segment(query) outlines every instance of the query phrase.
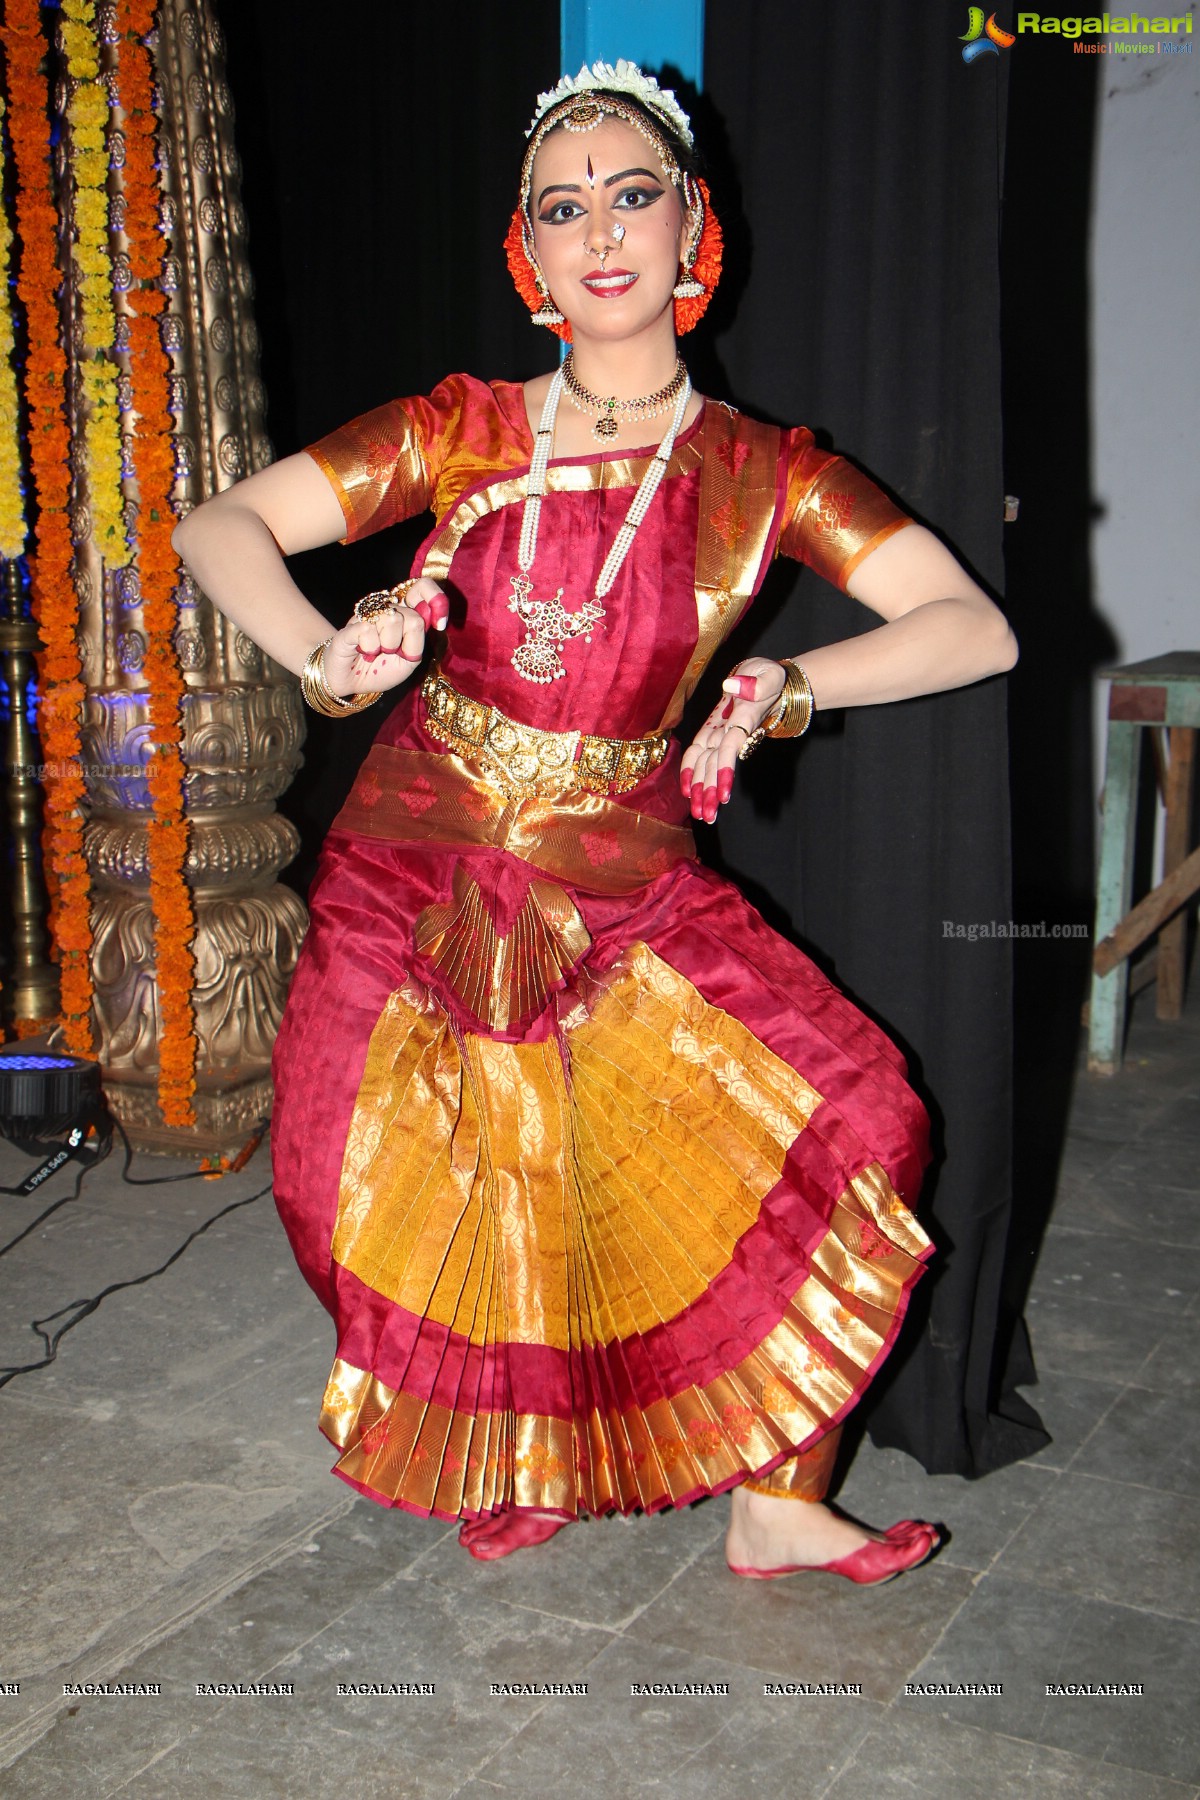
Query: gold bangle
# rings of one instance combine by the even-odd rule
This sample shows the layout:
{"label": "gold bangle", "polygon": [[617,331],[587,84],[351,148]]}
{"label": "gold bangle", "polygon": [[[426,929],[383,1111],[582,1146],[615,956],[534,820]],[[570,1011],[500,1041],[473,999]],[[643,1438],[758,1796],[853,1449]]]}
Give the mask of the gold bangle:
{"label": "gold bangle", "polygon": [[330,687],[324,670],[323,653],[333,634],[317,645],[309,655],[300,676],[303,698],[313,710],[327,717],[344,717],[358,712],[375,703],[381,696],[377,694],[357,694],[346,697],[337,696]]}
{"label": "gold bangle", "polygon": [[784,660],[780,663],[785,673],[784,686],[772,710],[761,723],[766,735],[772,738],[794,738],[803,735],[810,725],[814,709],[814,698],[810,683],[804,671],[795,662]]}

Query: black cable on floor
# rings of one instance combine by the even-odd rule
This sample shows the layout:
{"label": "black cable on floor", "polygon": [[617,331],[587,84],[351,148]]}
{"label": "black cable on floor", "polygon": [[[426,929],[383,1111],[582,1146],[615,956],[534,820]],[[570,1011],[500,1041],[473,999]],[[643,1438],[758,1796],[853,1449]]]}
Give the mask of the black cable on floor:
{"label": "black cable on floor", "polygon": [[0,1248],[0,1256],[4,1255],[61,1206],[78,1197],[86,1174],[111,1153],[113,1120],[99,1096],[89,1099],[78,1116],[63,1129],[63,1142],[46,1156],[47,1140],[28,1140],[16,1135],[12,1141],[29,1156],[43,1155],[44,1161],[17,1186],[0,1186],[0,1193],[27,1198],[56,1173],[67,1160],[75,1160],[80,1166],[74,1189],[48,1207],[14,1238]]}
{"label": "black cable on floor", "polygon": [[[229,1173],[238,1172],[250,1159],[265,1134],[269,1120],[261,1120],[238,1156],[225,1168],[205,1168],[157,1177],[133,1177],[128,1172],[134,1152],[121,1122],[108,1115],[106,1122],[109,1128],[101,1133],[97,1149],[83,1163],[72,1191],[50,1205],[19,1233],[0,1247],[0,1257],[8,1253],[42,1222],[61,1207],[80,1196],[84,1176],[110,1154],[112,1141],[111,1127],[115,1125],[125,1147],[125,1158],[120,1177],[129,1185],[154,1185],[199,1179],[218,1179]],[[28,1183],[13,1187],[0,1187],[0,1193],[20,1195],[30,1192]],[[83,1156],[79,1146],[72,1146],[60,1156]],[[33,1145],[23,1145],[31,1154],[36,1152]]]}
{"label": "black cable on floor", "polygon": [[265,1135],[269,1124],[269,1117],[259,1120],[246,1143],[236,1157],[226,1166],[206,1167],[175,1174],[155,1177],[134,1177],[128,1173],[133,1151],[121,1121],[114,1117],[112,1121],[125,1147],[125,1158],[121,1177],[130,1185],[155,1185],[197,1179],[218,1179],[229,1173],[239,1172],[251,1158]]}
{"label": "black cable on floor", "polygon": [[[69,1331],[93,1312],[112,1293],[150,1281],[168,1270],[197,1238],[227,1214],[255,1202],[271,1191],[271,1181],[253,1195],[226,1205],[195,1229],[159,1267],[140,1276],[112,1283],[95,1296],[77,1300],[51,1314],[30,1322],[30,1327],[42,1340],[48,1353],[38,1361],[0,1369],[0,1389],[18,1375],[47,1367],[56,1359],[59,1344]],[[160,1177],[140,1178],[128,1174],[133,1152],[123,1125],[113,1120],[126,1149],[122,1178],[130,1185],[155,1185],[200,1178],[213,1179],[241,1170],[265,1135],[269,1120],[260,1121],[246,1146],[226,1168],[203,1168]],[[81,1165],[72,1192],[55,1202],[0,1249],[0,1256],[4,1255],[61,1206],[78,1197],[85,1177],[111,1150],[111,1132],[103,1134],[96,1153]],[[74,1315],[52,1335],[42,1328],[66,1314]],[[21,1193],[21,1187],[0,1191]],[[73,1146],[70,1154],[78,1154],[79,1146]]]}
{"label": "black cable on floor", "polygon": [[[250,1204],[269,1192],[273,1184],[269,1183],[255,1194],[227,1205],[194,1230],[159,1267],[140,1276],[113,1283],[94,1296],[73,1302],[40,1320],[31,1321],[31,1327],[46,1345],[47,1355],[37,1362],[0,1370],[0,1389],[17,1375],[46,1367],[56,1359],[58,1346],[67,1333],[98,1308],[106,1296],[123,1289],[143,1284],[165,1272],[180,1258],[193,1241],[228,1213]],[[78,1308],[65,1325],[52,1335],[41,1328]]]}
{"label": "black cable on floor", "polygon": [[[19,1233],[0,1248],[0,1256],[7,1254],[41,1223],[62,1206],[79,1197],[83,1181],[90,1168],[103,1159],[109,1153],[107,1148],[96,1157],[94,1162],[81,1165],[78,1170],[74,1187],[72,1191],[50,1205]],[[15,1192],[20,1190],[5,1189],[0,1191]]]}

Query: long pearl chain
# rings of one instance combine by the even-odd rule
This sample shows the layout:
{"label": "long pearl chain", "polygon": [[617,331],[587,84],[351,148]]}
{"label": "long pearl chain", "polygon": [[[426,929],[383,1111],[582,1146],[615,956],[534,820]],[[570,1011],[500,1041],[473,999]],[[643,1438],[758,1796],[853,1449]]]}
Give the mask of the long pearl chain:
{"label": "long pearl chain", "polygon": [[543,684],[566,674],[557,650],[568,638],[584,635],[589,642],[592,628],[606,615],[601,601],[609,593],[654,498],[670,459],[692,391],[686,372],[668,429],[651,459],[601,569],[591,598],[573,614],[561,607],[562,587],[551,601],[533,601],[530,576],[536,554],[541,507],[558,408],[565,380],[561,366],[551,381],[535,438],[518,547],[519,575],[509,578],[514,593],[509,605],[526,626],[527,638],[513,654],[513,665],[524,678]]}

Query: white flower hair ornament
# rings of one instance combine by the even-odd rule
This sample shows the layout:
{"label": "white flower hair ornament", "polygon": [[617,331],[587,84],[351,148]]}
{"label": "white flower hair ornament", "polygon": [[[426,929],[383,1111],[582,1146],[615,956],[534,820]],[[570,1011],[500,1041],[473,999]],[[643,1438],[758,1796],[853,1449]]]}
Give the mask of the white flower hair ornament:
{"label": "white flower hair ornament", "polygon": [[690,118],[679,104],[673,90],[661,88],[656,79],[628,59],[621,59],[614,65],[601,61],[582,66],[577,76],[564,75],[554,90],[539,95],[534,116],[525,134],[530,138],[543,116],[562,101],[571,97],[595,91],[627,93],[659,116],[690,150],[694,147]]}

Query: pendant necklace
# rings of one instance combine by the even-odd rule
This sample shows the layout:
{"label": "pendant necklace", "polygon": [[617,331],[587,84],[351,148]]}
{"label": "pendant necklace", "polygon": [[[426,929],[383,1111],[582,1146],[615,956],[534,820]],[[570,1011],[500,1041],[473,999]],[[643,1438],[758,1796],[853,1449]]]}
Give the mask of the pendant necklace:
{"label": "pendant necklace", "polygon": [[[531,573],[536,551],[541,506],[557,411],[565,383],[565,364],[553,375],[536,435],[527,486],[518,551],[519,574],[509,578],[514,595],[507,606],[525,625],[526,637],[510,658],[519,676],[542,685],[567,674],[559,653],[563,644],[581,636],[590,643],[592,630],[606,616],[602,600],[610,591],[667,468],[692,390],[685,366],[680,362],[671,386],[682,378],[671,421],[643,476],[602,567],[591,598],[572,613],[563,608],[561,586],[552,600],[533,600]],[[648,402],[615,403],[640,406]]]}
{"label": "pendant necklace", "polygon": [[679,356],[671,380],[657,392],[651,395],[622,400],[613,395],[606,397],[595,395],[580,382],[575,372],[573,351],[568,351],[562,366],[564,389],[569,400],[579,411],[593,417],[592,435],[594,440],[601,443],[616,437],[622,424],[641,422],[659,416],[669,408],[687,379],[687,369]]}

